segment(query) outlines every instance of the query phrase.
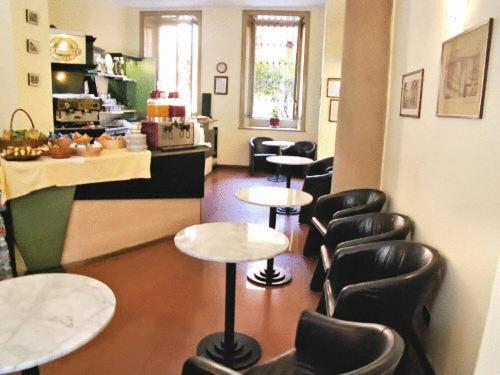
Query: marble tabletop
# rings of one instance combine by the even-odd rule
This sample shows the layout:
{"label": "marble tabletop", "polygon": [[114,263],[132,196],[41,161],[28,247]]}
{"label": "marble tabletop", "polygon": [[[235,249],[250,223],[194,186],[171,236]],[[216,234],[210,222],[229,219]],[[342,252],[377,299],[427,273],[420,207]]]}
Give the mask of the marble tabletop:
{"label": "marble tabletop", "polygon": [[294,206],[302,206],[310,204],[312,202],[313,198],[311,194],[298,190],[281,187],[258,186],[240,190],[234,194],[237,198],[245,202],[257,205],[271,207],[282,208]]}
{"label": "marble tabletop", "polygon": [[295,144],[295,142],[287,141],[281,141],[277,140],[275,141],[263,141],[262,144],[267,146],[282,147],[286,147],[291,146]]}
{"label": "marble tabletop", "polygon": [[90,341],[102,331],[114,315],[116,300],[114,294],[109,287],[99,281],[89,277],[70,274],[39,274],[0,281],[0,375],[35,367],[69,354]]}
{"label": "marble tabletop", "polygon": [[293,166],[306,165],[310,164],[315,161],[309,158],[296,156],[285,156],[279,155],[277,156],[270,156],[266,158],[267,161],[271,163],[283,165],[289,165]]}
{"label": "marble tabletop", "polygon": [[190,226],[177,233],[174,240],[177,247],[181,252],[196,258],[211,261],[230,263],[238,263],[262,260],[272,258],[286,251],[289,245],[289,240],[284,234],[274,229],[268,227],[255,224],[244,224],[224,222],[218,222],[214,223],[208,223]]}

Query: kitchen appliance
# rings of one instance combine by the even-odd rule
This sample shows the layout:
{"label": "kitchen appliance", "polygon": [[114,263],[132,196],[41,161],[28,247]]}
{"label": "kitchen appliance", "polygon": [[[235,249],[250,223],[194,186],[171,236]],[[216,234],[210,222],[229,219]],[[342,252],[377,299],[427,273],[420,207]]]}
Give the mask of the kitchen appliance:
{"label": "kitchen appliance", "polygon": [[55,127],[81,127],[87,125],[99,125],[99,111],[101,110],[102,106],[101,100],[90,95],[80,94],[65,94],[61,95],[53,95],[53,103]]}
{"label": "kitchen appliance", "polygon": [[74,132],[78,132],[82,134],[88,134],[89,136],[96,137],[102,134],[105,129],[99,125],[99,112],[102,108],[102,104],[100,99],[88,94],[53,94],[53,106],[54,124],[55,132],[64,134]]}
{"label": "kitchen appliance", "polygon": [[142,121],[142,133],[146,134],[148,147],[155,149],[184,148],[193,147],[195,135],[194,134],[194,122],[189,120],[185,120],[181,122],[175,121],[160,122]]}

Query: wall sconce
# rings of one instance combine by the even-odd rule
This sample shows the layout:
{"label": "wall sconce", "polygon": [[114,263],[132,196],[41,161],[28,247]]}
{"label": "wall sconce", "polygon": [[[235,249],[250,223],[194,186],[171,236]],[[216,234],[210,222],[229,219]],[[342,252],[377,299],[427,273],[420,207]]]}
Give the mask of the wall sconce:
{"label": "wall sconce", "polygon": [[57,81],[62,82],[66,81],[67,76],[65,72],[60,72],[56,73],[55,77]]}
{"label": "wall sconce", "polygon": [[448,36],[451,37],[460,33],[464,31],[465,20],[467,13],[469,0],[448,0],[447,3],[448,30]]}

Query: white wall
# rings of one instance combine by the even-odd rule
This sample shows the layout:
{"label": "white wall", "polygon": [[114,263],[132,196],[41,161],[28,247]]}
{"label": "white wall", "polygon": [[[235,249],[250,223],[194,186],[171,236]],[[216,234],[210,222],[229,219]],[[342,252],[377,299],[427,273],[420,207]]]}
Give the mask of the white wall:
{"label": "white wall", "polygon": [[[431,313],[432,317],[428,338],[429,354],[438,374],[468,375],[473,373],[487,313],[498,259],[500,254],[499,230],[500,226],[500,201],[498,190],[500,183],[500,122],[500,36],[498,26],[500,19],[500,2],[496,0],[449,1],[445,0],[400,0],[395,3],[393,53],[382,187],[391,197],[390,209],[410,215],[416,223],[416,239],[435,246],[445,259],[447,267],[445,279]],[[463,30],[484,22],[490,17],[495,17],[497,24],[494,30],[485,99],[484,118],[480,120],[437,118],[435,114],[440,62],[441,43],[455,33],[450,28],[453,15],[460,14],[458,6],[465,3],[463,24],[455,28]],[[421,68],[425,68],[422,115],[421,119],[400,118],[398,114],[402,74]]]}
{"label": "white wall", "polygon": [[[2,92],[0,122],[0,130],[8,127],[11,113],[18,107],[25,109],[32,117],[37,128],[42,131],[47,132],[53,128],[51,92],[51,78],[49,58],[49,51],[48,12],[46,0],[3,0],[0,6],[0,47],[3,52],[2,65],[0,76],[0,85]],[[39,25],[33,25],[25,22],[25,9],[36,10],[39,14]],[[40,54],[29,54],[26,50],[26,39],[33,39],[40,42]],[[30,124],[23,114],[17,114],[14,129],[28,128]],[[40,83],[38,87],[28,86],[27,81],[28,72],[40,74]]]}
{"label": "white wall", "polygon": [[500,334],[500,262],[498,262],[496,274],[491,295],[491,300],[480,351],[474,375],[485,375],[494,374],[498,372],[500,368],[500,357],[498,354],[498,338]]}
{"label": "white wall", "polygon": [[327,78],[341,78],[341,71],[343,40],[345,5],[346,0],[327,0],[325,7],[325,17],[323,54],[322,77],[321,88],[320,110],[318,122],[318,159],[324,158],[334,155],[335,147],[335,136],[337,123],[329,122],[329,112],[330,98],[326,97],[327,91]]}
{"label": "white wall", "polygon": [[111,0],[48,0],[49,4],[50,23],[55,25],[58,29],[80,31],[97,38],[95,45],[108,51],[113,52],[123,52],[130,53],[127,41],[128,26],[127,19],[127,8],[117,5]]}

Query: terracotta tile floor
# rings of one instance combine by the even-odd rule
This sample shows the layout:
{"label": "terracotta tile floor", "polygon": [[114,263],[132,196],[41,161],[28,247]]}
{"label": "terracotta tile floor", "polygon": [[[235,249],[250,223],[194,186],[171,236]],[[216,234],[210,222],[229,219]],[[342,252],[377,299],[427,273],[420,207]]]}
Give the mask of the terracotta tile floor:
{"label": "terracotta tile floor", "polygon": [[[103,281],[113,289],[117,298],[116,314],[108,327],[94,340],[74,353],[41,367],[41,374],[117,374],[124,375],[157,374],[168,375],[179,374],[184,360],[195,353],[196,346],[200,339],[210,333],[222,330],[224,318],[224,288],[225,278],[224,265],[196,260],[181,253],[175,247],[172,240],[165,240],[132,251],[83,265],[70,268],[69,272],[87,275]],[[291,253],[278,257],[277,263],[288,268],[293,274],[293,281],[286,287],[271,289],[260,288],[248,283],[245,277],[246,265],[238,265],[236,300],[236,330],[254,336],[262,345],[262,360],[266,360],[292,347],[299,314],[305,308],[315,308],[319,296],[309,291],[308,286],[315,260],[304,258],[301,253],[307,227],[297,224],[297,216],[288,217],[278,216],[277,228],[291,237]],[[266,180],[264,175],[249,177],[245,169],[216,169],[206,180],[206,193],[203,203],[203,221],[230,221],[268,224],[268,209],[243,203],[234,198],[233,193],[241,188],[256,185],[280,186]],[[300,188],[302,181],[294,180],[293,187]]]}

